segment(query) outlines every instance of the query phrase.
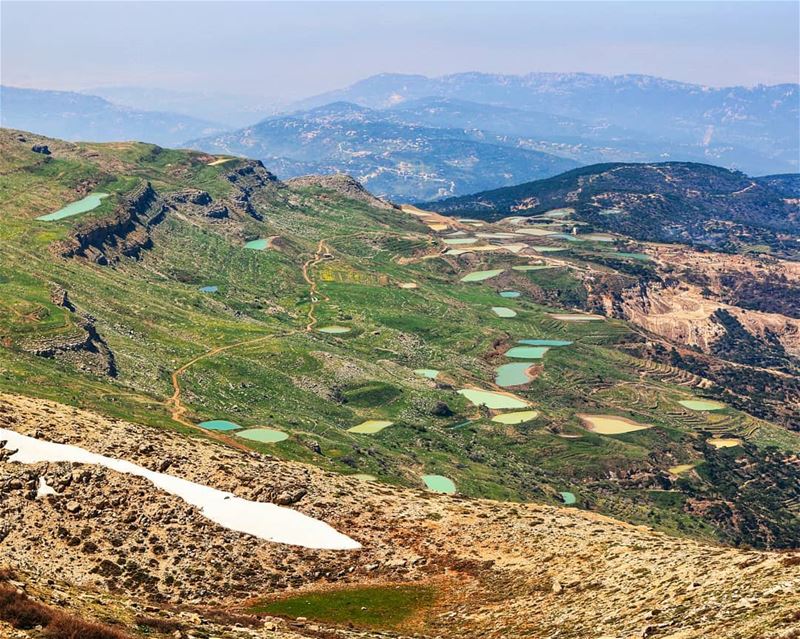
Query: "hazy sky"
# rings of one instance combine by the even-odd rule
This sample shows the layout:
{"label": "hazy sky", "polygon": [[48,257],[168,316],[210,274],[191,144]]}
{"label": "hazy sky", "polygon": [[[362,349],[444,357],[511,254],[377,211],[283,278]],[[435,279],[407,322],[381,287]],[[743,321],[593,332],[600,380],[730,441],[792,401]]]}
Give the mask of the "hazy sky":
{"label": "hazy sky", "polygon": [[4,2],[0,3],[2,26],[2,83],[39,88],[78,89],[101,85],[130,85],[182,89],[210,89],[274,97],[297,98],[340,87],[381,71],[438,75],[469,70],[510,73],[537,71],[583,71],[609,74],[642,73],[711,85],[797,82],[800,74],[799,2],[490,2],[290,2]]}

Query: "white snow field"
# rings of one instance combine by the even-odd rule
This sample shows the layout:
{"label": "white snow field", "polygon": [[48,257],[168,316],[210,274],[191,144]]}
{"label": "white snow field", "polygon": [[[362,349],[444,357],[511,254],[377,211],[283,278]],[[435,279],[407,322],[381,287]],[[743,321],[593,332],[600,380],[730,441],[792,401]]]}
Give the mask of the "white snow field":
{"label": "white snow field", "polygon": [[166,474],[152,471],[127,461],[96,454],[76,446],[53,443],[19,434],[11,430],[0,428],[0,441],[6,441],[6,449],[18,451],[9,457],[10,461],[28,464],[43,462],[67,462],[100,465],[115,471],[144,478],[160,489],[179,497],[189,504],[198,508],[205,517],[226,528],[249,534],[267,541],[296,545],[316,549],[345,550],[357,549],[361,547],[359,543],[336,530],[326,523],[288,508],[269,503],[255,502],[237,497],[232,494]]}

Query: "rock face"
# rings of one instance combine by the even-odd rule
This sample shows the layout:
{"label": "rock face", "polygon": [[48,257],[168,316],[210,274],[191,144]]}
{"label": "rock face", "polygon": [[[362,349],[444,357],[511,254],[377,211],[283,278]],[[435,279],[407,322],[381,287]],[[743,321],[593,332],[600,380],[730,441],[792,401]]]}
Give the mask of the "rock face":
{"label": "rock face", "polygon": [[180,215],[211,224],[228,224],[221,230],[233,236],[242,236],[242,221],[248,217],[263,221],[263,216],[253,204],[256,199],[262,204],[267,203],[285,187],[257,161],[248,161],[226,174],[227,179],[234,185],[233,193],[227,198],[215,201],[208,192],[197,189],[189,189],[165,195],[158,194],[150,182],[143,182],[139,188],[128,194],[111,215],[79,223],[68,238],[52,245],[51,250],[60,257],[86,259],[100,265],[111,265],[124,257],[139,258],[142,252],[152,247],[154,230],[170,215]]}
{"label": "rock face", "polygon": [[[364,544],[359,551],[317,551],[269,543],[216,526],[180,500],[157,490],[148,482],[96,467],[61,463],[23,465],[8,461],[10,451],[0,448],[0,561],[25,576],[45,601],[66,600],[91,615],[90,600],[102,606],[106,615],[130,616],[143,609],[177,620],[188,612],[199,615],[192,626],[222,624],[211,635],[225,637],[235,629],[215,620],[215,612],[241,605],[241,601],[297,589],[329,588],[334,584],[415,583],[435,586],[437,594],[436,610],[409,628],[419,637],[496,637],[551,636],[562,631],[566,618],[573,637],[634,637],[650,626],[647,636],[692,638],[775,637],[792,627],[800,585],[800,555],[726,549],[674,538],[587,512],[537,505],[458,499],[358,480],[291,462],[281,462],[198,437],[188,448],[184,437],[171,432],[104,418],[59,404],[4,394],[0,398],[0,427],[125,459],[155,469],[170,460],[168,472],[252,499],[282,501],[303,512],[327,521]],[[30,498],[42,478],[56,493],[37,499]],[[296,636],[320,636],[320,627],[297,623]],[[331,636],[351,636],[344,630],[329,629]],[[363,630],[359,637],[387,636]],[[240,620],[261,624],[249,616]]]}
{"label": "rock face", "polygon": [[167,210],[165,203],[158,196],[155,190],[149,182],[145,182],[125,199],[112,215],[98,219],[80,223],[69,238],[53,245],[54,252],[64,258],[81,257],[104,266],[117,260],[122,256],[137,257],[141,251],[150,247],[152,243],[151,229],[163,221]]}
{"label": "rock face", "polygon": [[374,196],[364,188],[362,184],[350,176],[342,173],[330,175],[312,175],[293,178],[286,181],[287,186],[300,188],[307,187],[317,187],[338,192],[349,198],[361,201],[375,208],[390,209],[395,207],[391,204]]}
{"label": "rock face", "polygon": [[117,369],[115,355],[97,329],[95,318],[85,313],[80,313],[70,301],[67,291],[60,287],[56,287],[51,294],[51,301],[73,314],[72,319],[74,331],[66,335],[28,340],[19,344],[23,350],[36,356],[57,359],[68,362],[86,372],[113,377],[117,377]]}

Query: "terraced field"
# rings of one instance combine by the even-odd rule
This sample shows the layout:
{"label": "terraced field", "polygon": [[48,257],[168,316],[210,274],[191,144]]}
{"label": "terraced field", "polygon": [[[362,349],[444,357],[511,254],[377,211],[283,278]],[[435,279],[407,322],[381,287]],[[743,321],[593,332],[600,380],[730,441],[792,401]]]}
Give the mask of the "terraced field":
{"label": "terraced field", "polygon": [[[787,543],[800,538],[800,524],[788,514],[798,501],[787,494],[785,512],[759,512],[765,527],[741,530],[729,523],[753,507],[753,494],[737,492],[744,482],[725,458],[743,449],[756,466],[800,450],[800,437],[728,406],[715,411],[686,409],[681,400],[714,401],[719,392],[710,381],[669,366],[631,356],[628,347],[647,338],[639,329],[583,308],[575,274],[600,268],[582,258],[585,245],[603,244],[606,251],[620,250],[604,236],[577,242],[550,235],[521,233],[518,219],[478,225],[406,207],[402,210],[311,184],[289,187],[276,181],[259,164],[233,158],[219,164],[203,154],[166,150],[143,144],[76,145],[47,140],[53,155],[47,159],[29,150],[36,136],[2,131],[0,188],[7,206],[2,209],[0,274],[4,302],[0,316],[0,390],[31,394],[123,418],[313,464],[330,471],[423,489],[423,476],[445,477],[461,495],[563,503],[562,493],[579,495],[578,505],[682,535],[774,546],[780,529]],[[95,210],[52,222],[35,219],[80,198],[87,186],[109,195]],[[694,500],[734,504],[730,518],[721,523],[714,512],[642,492],[665,485]],[[580,416],[617,416],[650,428],[611,434],[587,429]],[[514,361],[524,365],[528,381],[508,392],[496,381],[497,369]],[[736,448],[715,448],[712,439],[741,439]],[[676,476],[669,469],[688,464],[696,470]],[[108,222],[124,214],[129,225]],[[453,245],[452,237],[479,241]]]}

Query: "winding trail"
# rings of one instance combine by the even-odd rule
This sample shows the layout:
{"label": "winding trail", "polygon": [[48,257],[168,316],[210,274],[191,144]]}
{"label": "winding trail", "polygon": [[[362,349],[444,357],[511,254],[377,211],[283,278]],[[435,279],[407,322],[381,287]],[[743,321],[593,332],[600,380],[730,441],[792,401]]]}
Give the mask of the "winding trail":
{"label": "winding trail", "polygon": [[[300,329],[252,338],[213,348],[195,357],[182,365],[171,374],[171,381],[173,389],[173,394],[165,403],[170,409],[170,415],[172,420],[185,426],[201,431],[212,438],[229,444],[244,450],[250,450],[247,446],[227,435],[202,428],[184,417],[189,410],[182,400],[182,388],[180,382],[180,378],[186,371],[199,362],[235,348],[256,344],[272,339],[285,337],[299,333]],[[326,239],[321,239],[318,243],[315,255],[304,263],[301,270],[303,278],[309,285],[310,306],[307,317],[308,321],[303,332],[308,333],[313,330],[318,321],[315,315],[316,306],[319,302],[319,294],[317,281],[311,276],[310,271],[318,264],[326,259],[325,255],[331,252]],[[330,298],[323,296],[325,302]]]}
{"label": "winding trail", "polygon": [[[330,250],[325,239],[321,239],[318,244],[314,257],[306,261],[302,268],[302,274],[304,279],[309,285],[309,290],[310,304],[309,311],[307,316],[308,322],[305,328],[306,333],[311,332],[316,325],[318,321],[315,315],[316,306],[318,302],[318,286],[316,281],[309,274],[309,270],[325,260],[325,254],[330,253]],[[326,296],[323,298],[327,301],[329,298]]]}

